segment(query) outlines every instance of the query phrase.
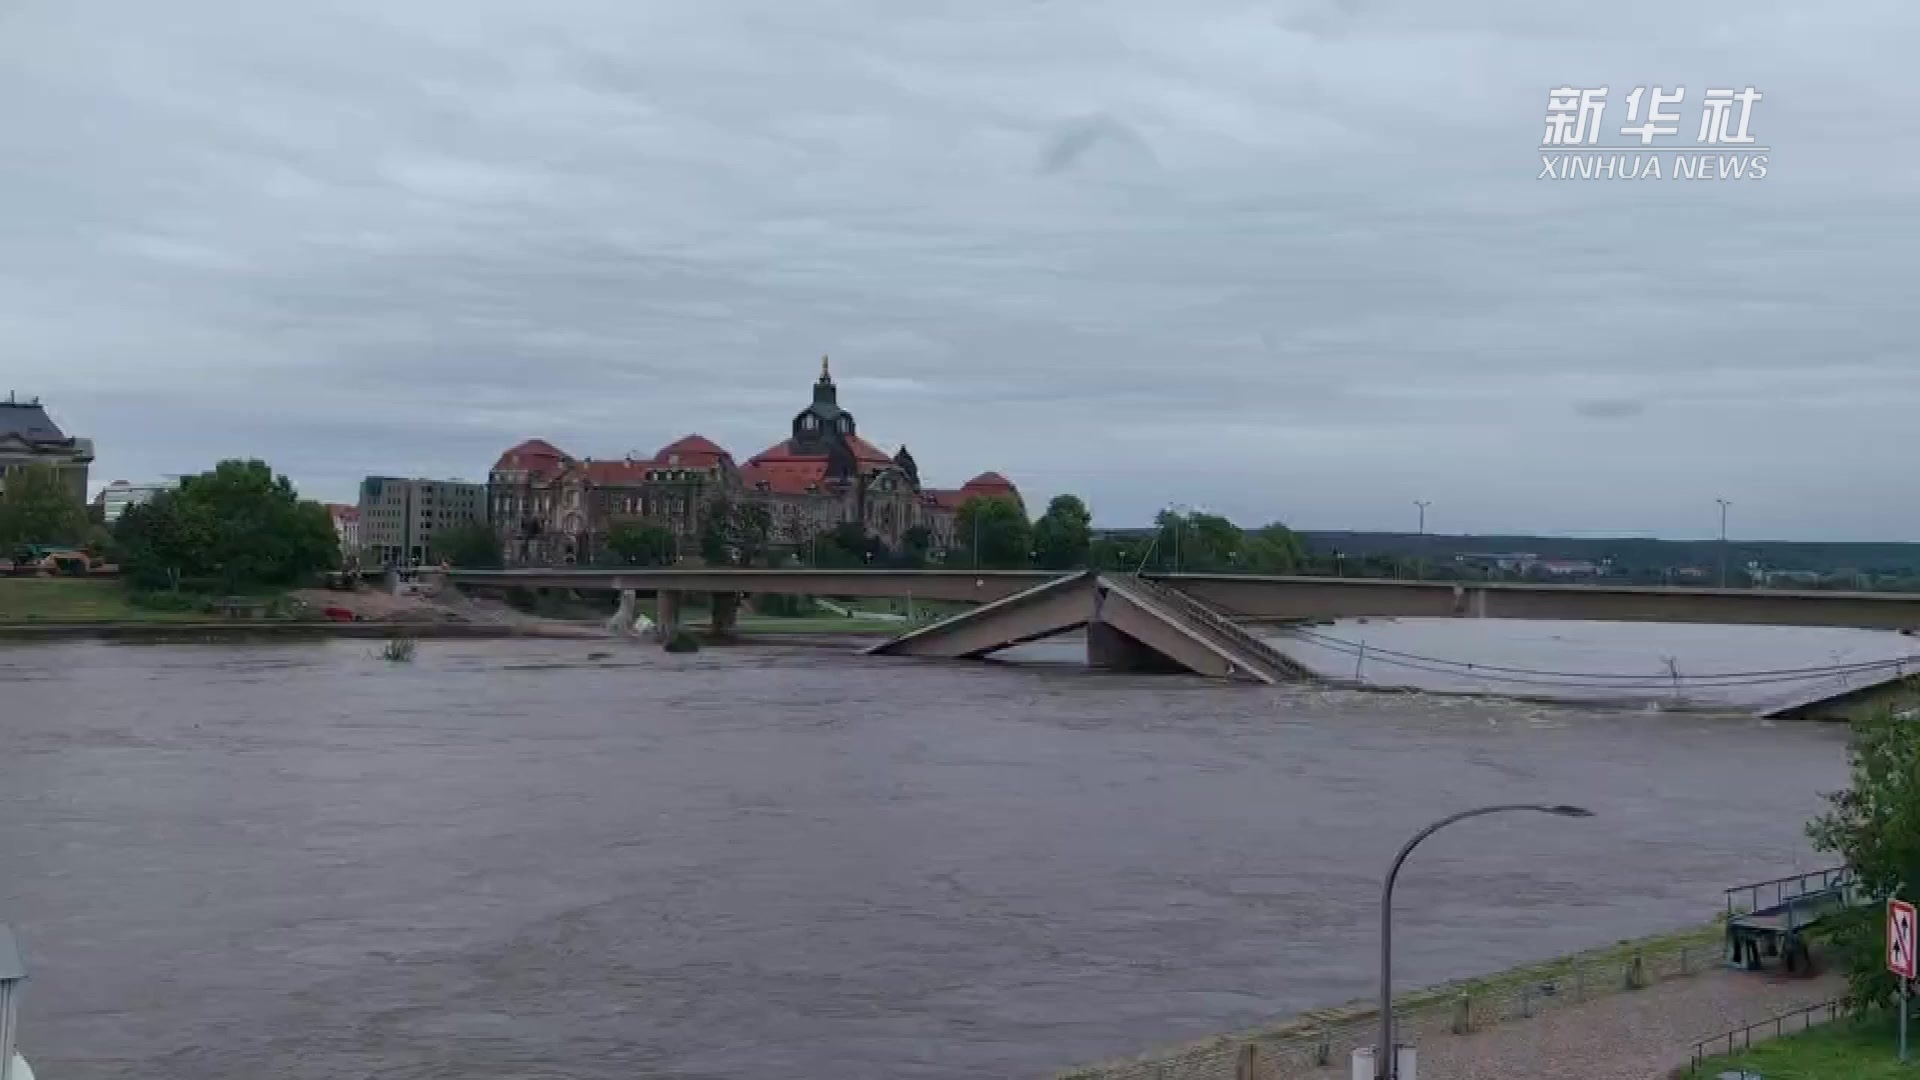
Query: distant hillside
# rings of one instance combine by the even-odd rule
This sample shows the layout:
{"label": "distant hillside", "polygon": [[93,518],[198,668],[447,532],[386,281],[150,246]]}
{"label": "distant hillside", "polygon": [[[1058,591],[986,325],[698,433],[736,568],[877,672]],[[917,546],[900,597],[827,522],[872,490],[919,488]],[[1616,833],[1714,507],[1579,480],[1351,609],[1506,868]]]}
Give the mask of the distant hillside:
{"label": "distant hillside", "polygon": [[[1665,540],[1635,537],[1557,537],[1518,535],[1455,535],[1321,530],[1297,533],[1308,552],[1302,572],[1374,577],[1405,576],[1466,580],[1606,581],[1635,584],[1713,585],[1719,582],[1723,551],[1719,540]],[[1920,590],[1920,543],[1880,542],[1806,542],[1731,540],[1724,550],[1729,586],[1766,585],[1785,588],[1858,588]],[[1117,542],[1143,542],[1154,533],[1152,528],[1098,530],[1101,536]],[[1228,563],[1191,569],[1222,570],[1233,565]]]}
{"label": "distant hillside", "polygon": [[[1690,567],[1717,570],[1722,555],[1719,540],[1686,541],[1623,537],[1568,538],[1517,535],[1473,536],[1335,531],[1313,531],[1299,534],[1312,550],[1322,553],[1337,551],[1350,556],[1379,556],[1424,558],[1431,562],[1454,561],[1456,556],[1531,554],[1543,560],[1609,561],[1622,571]],[[1803,542],[1732,540],[1726,545],[1727,562],[1735,569],[1756,563],[1768,570],[1827,574],[1848,573],[1898,577],[1920,577],[1920,543],[1872,542]]]}

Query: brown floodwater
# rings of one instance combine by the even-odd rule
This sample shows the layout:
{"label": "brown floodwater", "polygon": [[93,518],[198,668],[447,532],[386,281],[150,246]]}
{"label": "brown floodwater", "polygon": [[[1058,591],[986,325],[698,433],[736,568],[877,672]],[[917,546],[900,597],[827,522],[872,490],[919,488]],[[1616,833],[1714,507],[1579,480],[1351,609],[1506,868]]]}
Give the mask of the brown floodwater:
{"label": "brown floodwater", "polygon": [[1732,718],[1288,688],[1270,690],[1082,670],[859,659],[813,649],[739,648],[678,657],[631,644],[519,642],[424,642],[413,665],[387,665],[363,642],[258,646],[59,645],[0,648],[0,922],[13,924],[30,966],[22,1047],[48,1080],[105,1078],[753,1077],[858,1078],[1032,1076],[1370,993],[1379,875],[1406,834],[1436,815],[1492,800],[1578,802],[1599,812],[1592,822],[1530,816],[1479,820],[1434,838],[1402,876],[1396,943],[1406,985],[1480,972],[1710,917],[1725,885],[1816,867],[1800,824],[1844,778],[1843,731]]}

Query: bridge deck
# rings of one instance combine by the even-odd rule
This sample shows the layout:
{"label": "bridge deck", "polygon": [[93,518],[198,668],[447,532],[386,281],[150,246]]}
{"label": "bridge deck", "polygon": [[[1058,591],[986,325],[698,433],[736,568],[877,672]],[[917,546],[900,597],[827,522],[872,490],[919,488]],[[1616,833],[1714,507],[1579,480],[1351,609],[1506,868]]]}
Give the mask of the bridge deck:
{"label": "bridge deck", "polygon": [[[1876,628],[1920,628],[1920,594],[1824,592],[1505,583],[1465,584],[1397,580],[1204,574],[1154,575],[1151,580],[1179,591],[1224,615],[1249,618],[1446,617],[1793,625]],[[1026,571],[753,569],[676,567],[570,568],[446,571],[446,578],[457,585],[733,592],[737,593],[909,597],[982,603],[1003,598],[1061,575]]]}

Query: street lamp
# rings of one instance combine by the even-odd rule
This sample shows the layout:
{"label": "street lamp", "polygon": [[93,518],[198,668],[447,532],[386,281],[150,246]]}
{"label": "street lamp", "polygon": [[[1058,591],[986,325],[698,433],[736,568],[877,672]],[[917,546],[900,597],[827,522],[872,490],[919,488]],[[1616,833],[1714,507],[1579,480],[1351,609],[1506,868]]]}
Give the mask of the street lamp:
{"label": "street lamp", "polygon": [[1425,513],[1431,501],[1425,500],[1415,500],[1414,504],[1418,511],[1418,530],[1416,572],[1416,580],[1424,580],[1424,567],[1426,551],[1425,534]]}
{"label": "street lamp", "polygon": [[1728,549],[1727,512],[1731,503],[1723,498],[1715,498],[1720,510],[1720,553],[1719,586],[1724,590],[1727,586]]}
{"label": "street lamp", "polygon": [[1453,814],[1429,825],[1413,836],[1399,851],[1384,882],[1381,904],[1380,1003],[1380,1031],[1378,1047],[1375,1052],[1375,1075],[1378,1080],[1395,1080],[1398,1073],[1394,1041],[1391,989],[1391,929],[1392,897],[1398,873],[1402,865],[1416,847],[1435,832],[1465,819],[1505,812],[1528,811],[1572,818],[1593,817],[1592,811],[1573,805],[1502,804],[1482,807]]}

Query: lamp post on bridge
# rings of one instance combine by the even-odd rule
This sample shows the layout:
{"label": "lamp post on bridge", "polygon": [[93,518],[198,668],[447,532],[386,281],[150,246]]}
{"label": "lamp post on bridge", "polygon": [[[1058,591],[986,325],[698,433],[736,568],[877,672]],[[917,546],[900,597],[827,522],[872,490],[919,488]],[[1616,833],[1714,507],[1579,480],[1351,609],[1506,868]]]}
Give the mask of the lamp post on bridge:
{"label": "lamp post on bridge", "polygon": [[1727,513],[1731,503],[1723,498],[1716,498],[1720,513],[1720,548],[1719,587],[1723,589],[1728,588],[1728,546]]}
{"label": "lamp post on bridge", "polygon": [[1425,827],[1405,843],[1394,860],[1383,885],[1381,907],[1379,1007],[1380,1017],[1378,1045],[1374,1052],[1374,1074],[1377,1080],[1395,1080],[1399,1076],[1392,1009],[1392,968],[1391,943],[1393,890],[1401,867],[1415,848],[1432,834],[1448,826],[1470,818],[1506,812],[1528,811],[1563,817],[1582,818],[1594,816],[1592,811],[1579,806],[1538,804],[1498,804],[1464,811],[1443,818]]}
{"label": "lamp post on bridge", "polygon": [[1425,517],[1426,511],[1430,504],[1429,500],[1414,500],[1418,513],[1417,552],[1416,559],[1416,580],[1424,580],[1426,547],[1425,536]]}

